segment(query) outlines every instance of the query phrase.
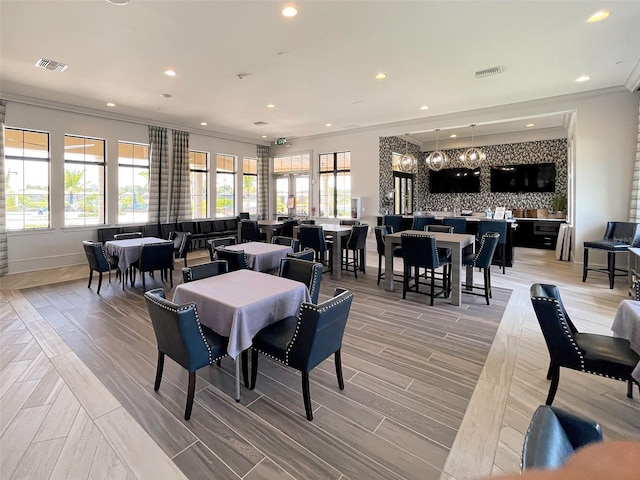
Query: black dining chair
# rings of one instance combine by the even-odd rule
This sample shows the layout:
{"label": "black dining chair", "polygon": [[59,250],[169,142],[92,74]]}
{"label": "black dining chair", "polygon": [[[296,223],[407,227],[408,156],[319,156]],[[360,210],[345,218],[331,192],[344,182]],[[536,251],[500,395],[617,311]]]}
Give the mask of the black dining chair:
{"label": "black dining chair", "polygon": [[248,269],[248,266],[244,252],[244,250],[233,250],[227,249],[223,247],[215,247],[215,256],[217,260],[224,260],[228,262],[228,268],[230,272],[242,269]]}
{"label": "black dining chair", "polygon": [[[449,248],[439,252],[434,236],[403,233],[401,237],[402,254],[404,266],[403,279],[403,299],[406,299],[406,292],[411,291],[430,295],[430,305],[433,306],[435,297],[442,295],[448,298],[451,281],[450,277],[451,273],[450,265],[451,259],[451,252]],[[430,292],[420,292],[419,287],[427,284],[419,281],[422,275],[421,269],[425,269],[425,275],[430,274]],[[435,269],[443,267],[442,282],[442,289],[437,293],[435,289]],[[409,281],[413,278],[413,288]]]}
{"label": "black dining chair", "polygon": [[227,260],[215,260],[210,262],[189,267],[182,268],[183,279],[184,283],[215,276],[229,272]]}
{"label": "black dining chair", "polygon": [[294,237],[294,227],[298,226],[301,223],[297,220],[284,220],[283,223],[280,233],[281,236],[290,237]]}
{"label": "black dining chair", "polygon": [[243,243],[250,242],[258,242],[266,240],[266,234],[260,232],[258,221],[252,220],[241,220],[240,223],[241,236],[241,240]]}
{"label": "black dining chair", "polygon": [[184,262],[184,266],[187,267],[187,257],[190,245],[191,239],[191,232],[186,232],[176,231],[171,234],[171,239],[174,244],[174,255],[176,259],[182,258]]}
{"label": "black dining chair", "polygon": [[530,287],[530,297],[550,355],[550,363],[547,376],[551,383],[546,402],[547,406],[552,404],[558,387],[561,367],[628,382],[627,397],[632,398],[633,382],[637,383],[631,375],[633,370],[640,360],[640,356],[632,350],[628,340],[604,335],[579,332],[570,319],[561,300],[558,288],[554,285],[536,283]]}
{"label": "black dining chair", "polygon": [[162,380],[165,354],[189,372],[186,407],[184,416],[185,420],[190,420],[195,393],[196,371],[221,359],[227,355],[228,338],[223,337],[199,322],[196,306],[192,303],[181,306],[167,300],[163,289],[155,289],[145,292],[145,298],[157,343],[158,353],[156,375],[154,386],[154,391],[158,391]]}
{"label": "black dining chair", "polygon": [[391,229],[391,233],[398,232],[402,230],[402,215],[384,215],[382,221],[383,225],[388,225]]}
{"label": "black dining chair", "polygon": [[344,226],[349,226],[360,225],[361,223],[361,221],[360,220],[352,219],[342,219],[339,221],[339,225]]}
{"label": "black dining chair", "polygon": [[322,276],[322,265],[316,262],[296,258],[286,257],[280,260],[278,276],[298,281],[307,285],[310,295],[312,303],[317,304]]}
{"label": "black dining chair", "polygon": [[414,216],[413,218],[411,230],[415,230],[424,231],[426,226],[433,225],[435,222],[435,216]]}
{"label": "black dining chair", "polygon": [[109,273],[109,282],[111,282],[111,270],[117,270],[117,258],[109,258],[104,251],[102,242],[82,241],[83,247],[89,266],[90,271],[89,275],[88,288],[92,287],[91,286],[94,271],[99,273],[98,281],[98,285],[96,293],[99,295],[102,281],[104,271]]}
{"label": "black dining chair", "polygon": [[144,233],[140,232],[127,232],[125,233],[120,233],[116,234],[113,236],[114,240],[124,240],[129,239],[142,238]]}
{"label": "black dining chair", "polygon": [[[462,266],[478,268],[483,271],[484,279],[484,283],[483,287],[478,287],[472,284],[464,286],[462,292],[477,295],[484,295],[487,305],[490,305],[490,298],[492,298],[490,269],[494,253],[499,240],[499,234],[495,232],[486,232],[481,239],[479,250],[475,254],[471,253],[464,256],[462,260]],[[482,293],[473,292],[474,288],[482,288]]]}
{"label": "black dining chair", "polygon": [[[368,232],[368,224],[360,224],[352,226],[351,235],[347,238],[343,239],[341,247],[341,267],[346,270],[349,271],[353,270],[355,278],[357,278],[357,273],[359,269],[362,269],[362,273],[365,274],[365,265],[360,263],[360,257],[366,246],[366,239]],[[353,256],[351,260],[349,258],[349,252],[352,252]]]}
{"label": "black dining chair", "polygon": [[[331,271],[332,263],[331,243],[326,240],[322,226],[310,225],[303,224],[305,225],[300,225],[298,237],[302,249],[310,248],[314,250],[315,254],[315,260],[318,262],[328,266],[328,271]],[[328,253],[328,262],[327,259],[327,251]]]}
{"label": "black dining chair", "polygon": [[498,262],[502,269],[502,274],[506,273],[506,246],[507,228],[510,228],[509,224],[503,220],[480,220],[478,223],[478,230],[476,238],[476,246],[478,246],[485,233],[490,232],[494,232],[499,233],[500,236],[496,250],[498,254],[497,262]]}
{"label": "black dining chair", "polygon": [[309,372],[333,353],[339,389],[344,390],[341,360],[341,349],[343,336],[354,294],[348,290],[336,288],[332,298],[320,304],[302,303],[299,316],[288,317],[266,327],[258,332],[252,343],[251,381],[250,389],[255,389],[258,366],[258,354],[261,353],[277,360],[288,366],[302,372],[302,390],[306,415],[309,421],[313,420],[309,384]]}
{"label": "black dining chair", "polygon": [[[381,279],[383,279],[386,273],[387,272],[382,271],[382,260],[385,254],[385,239],[386,235],[392,233],[390,227],[386,225],[383,225],[374,227],[374,232],[376,240],[376,244],[378,256],[378,267],[377,284],[379,284]],[[393,252],[394,256],[402,257],[402,247],[399,245],[393,245]]]}
{"label": "black dining chair", "polygon": [[465,218],[453,217],[446,217],[442,219],[442,225],[453,226],[453,233],[462,234],[466,233],[466,227],[467,221]]}
{"label": "black dining chair", "polygon": [[172,288],[173,286],[172,272],[174,267],[174,243],[170,241],[167,242],[143,244],[141,248],[140,259],[132,264],[133,269],[131,282],[132,286],[135,284],[136,270],[139,271],[142,279],[142,285],[143,291],[146,291],[145,277],[145,273],[151,273],[155,271],[161,271],[161,281],[169,280]]}
{"label": "black dining chair", "polygon": [[300,249],[300,244],[299,240],[293,237],[287,237],[278,235],[273,237],[272,238],[271,243],[276,245],[289,246],[292,248],[293,252],[298,252]]}
{"label": "black dining chair", "polygon": [[[449,233],[453,233],[454,227],[449,225],[429,224],[424,227],[424,231],[432,232]],[[446,255],[448,250],[450,254],[450,249],[443,248],[438,246],[438,255]]]}
{"label": "black dining chair", "polygon": [[207,247],[210,255],[210,259],[213,260],[215,259],[215,248],[220,246],[224,247],[238,244],[237,243],[237,237],[233,236],[227,236],[223,237],[219,237],[207,241]]}
{"label": "black dining chair", "polygon": [[288,252],[285,257],[293,258],[297,258],[302,260],[313,261],[314,261],[315,257],[315,252],[312,248],[306,248],[297,252]]}

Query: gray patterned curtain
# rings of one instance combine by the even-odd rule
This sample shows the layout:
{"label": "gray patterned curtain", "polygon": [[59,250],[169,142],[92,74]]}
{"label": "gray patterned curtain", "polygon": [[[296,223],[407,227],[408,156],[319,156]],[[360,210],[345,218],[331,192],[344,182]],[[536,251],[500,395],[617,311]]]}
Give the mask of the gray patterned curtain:
{"label": "gray patterned curtain", "polygon": [[168,193],[168,175],[169,177],[168,160],[167,129],[162,127],[149,126],[150,162],[149,197],[149,202],[148,219],[149,223],[161,223],[166,221],[167,217]]}
{"label": "gray patterned curtain", "polygon": [[6,102],[0,99],[0,173],[1,177],[0,186],[0,277],[8,273],[8,251],[6,227],[5,192],[5,164],[4,141],[4,137]]}
{"label": "gray patterned curtain", "polygon": [[269,214],[269,146],[261,145],[257,145],[258,169],[258,204],[257,208],[258,212],[258,218],[262,220],[268,220]]}
{"label": "gray patterned curtain", "polygon": [[189,155],[189,132],[173,130],[172,135],[173,152],[172,161],[172,170],[171,193],[169,215],[170,221],[178,221],[191,219],[190,178]]}
{"label": "gray patterned curtain", "polygon": [[637,147],[635,161],[635,167],[633,176],[630,211],[630,221],[638,223],[640,222],[640,106],[639,104],[638,124]]}

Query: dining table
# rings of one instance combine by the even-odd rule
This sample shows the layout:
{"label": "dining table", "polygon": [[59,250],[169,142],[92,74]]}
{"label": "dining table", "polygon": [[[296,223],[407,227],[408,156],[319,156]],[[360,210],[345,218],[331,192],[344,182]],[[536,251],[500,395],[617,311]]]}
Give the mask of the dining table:
{"label": "dining table", "polygon": [[236,391],[235,396],[236,402],[240,401],[240,354],[251,346],[253,337],[263,328],[279,320],[298,314],[301,304],[311,300],[308,288],[304,283],[247,269],[243,269],[178,285],[173,296],[173,302],[178,304],[195,303],[200,322],[221,335],[229,338],[227,353],[235,362]]}
{"label": "dining table", "polygon": [[[617,309],[611,328],[614,336],[629,340],[630,348],[635,352],[640,354],[640,302],[635,300],[622,300]],[[640,383],[640,363],[639,361],[632,373],[632,377]]]}
{"label": "dining table", "polygon": [[261,230],[265,232],[266,236],[266,242],[271,244],[272,239],[278,228],[283,226],[284,222],[279,220],[258,220],[258,225],[261,229]]}
{"label": "dining table", "polygon": [[[450,300],[453,305],[460,305],[462,293],[462,259],[464,254],[475,252],[475,236],[468,234],[462,234],[438,232],[427,232],[419,230],[405,230],[385,235],[385,272],[393,272],[393,247],[401,244],[401,235],[405,233],[417,235],[434,236],[438,247],[450,248],[452,252],[451,257],[451,289]],[[394,285],[393,274],[384,274],[384,287],[386,291],[394,291]],[[466,267],[466,285],[473,285],[473,267]]]}
{"label": "dining table", "polygon": [[140,259],[141,251],[143,245],[146,244],[161,243],[168,242],[168,240],[156,237],[138,237],[140,238],[135,238],[119,240],[111,240],[104,243],[105,249],[108,255],[118,257],[118,267],[121,273],[125,273],[131,265]]}
{"label": "dining table", "polygon": [[238,251],[243,249],[249,269],[257,271],[266,272],[272,271],[279,268],[280,260],[293,251],[292,247],[284,245],[279,245],[261,242],[249,242],[241,244],[226,246],[225,249]]}

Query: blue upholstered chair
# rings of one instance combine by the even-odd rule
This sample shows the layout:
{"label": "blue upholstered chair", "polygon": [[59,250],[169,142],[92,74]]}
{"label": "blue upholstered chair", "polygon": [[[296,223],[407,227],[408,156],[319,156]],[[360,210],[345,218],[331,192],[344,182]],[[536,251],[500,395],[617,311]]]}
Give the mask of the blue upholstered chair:
{"label": "blue upholstered chair", "polygon": [[162,243],[154,243],[142,245],[141,250],[140,259],[132,265],[133,269],[131,283],[133,287],[135,280],[135,270],[139,271],[141,275],[143,292],[146,290],[145,279],[145,273],[148,272],[160,271],[162,281],[169,280],[172,288],[173,286],[172,272],[174,267],[174,243],[170,241]]}
{"label": "blue upholstered chair", "polygon": [[550,470],[560,468],[574,453],[578,449],[589,444],[603,441],[603,434],[598,423],[590,419],[579,416],[558,408],[545,405],[540,405],[534,412],[525,436],[521,459],[521,467],[523,471],[534,469]]}
{"label": "blue upholstered chair", "polygon": [[[444,249],[439,252],[437,246],[435,236],[410,234],[405,233],[401,235],[402,256],[404,265],[403,284],[403,299],[405,299],[407,291],[414,291],[417,293],[428,293],[420,291],[418,286],[427,284],[419,282],[422,275],[421,268],[430,274],[430,305],[434,305],[434,297],[439,295],[448,296],[450,288],[450,279],[451,269],[449,268],[451,260],[451,249]],[[435,291],[435,270],[443,266],[442,285],[442,289],[439,293]],[[413,287],[409,284],[412,278],[414,279]]]}
{"label": "blue upholstered chair", "polygon": [[391,229],[391,233],[399,232],[402,228],[402,215],[384,215],[383,218],[383,225],[388,225]]}
{"label": "blue upholstered chair", "polygon": [[290,246],[294,252],[298,252],[300,249],[300,244],[299,240],[293,237],[289,237],[278,235],[272,237],[271,243],[273,244],[286,246]]}
{"label": "blue upholstered chair", "polygon": [[453,233],[462,234],[466,233],[466,224],[467,222],[465,218],[453,217],[445,217],[442,221],[442,225],[453,226]]}
{"label": "blue upholstered chair", "polygon": [[145,298],[156,338],[158,351],[157,369],[154,390],[158,391],[162,378],[165,354],[189,372],[187,399],[184,418],[189,421],[193,404],[197,370],[205,366],[210,365],[226,356],[228,339],[219,335],[199,322],[196,307],[193,303],[181,306],[166,300],[163,289],[154,289],[145,293]]}
{"label": "blue upholstered chair", "polygon": [[286,257],[291,258],[295,258],[303,260],[312,261],[314,261],[315,256],[315,252],[313,249],[309,248],[305,248],[305,249],[295,252],[292,253],[290,252],[286,254]]}
{"label": "blue upholstered chair", "polygon": [[414,216],[411,229],[414,230],[424,231],[426,226],[431,225],[435,223],[435,217],[431,216]]}
{"label": "blue upholstered chair", "polygon": [[210,260],[214,261],[215,257],[215,248],[220,246],[224,247],[237,244],[237,236],[226,236],[224,237],[220,237],[211,239],[207,241],[207,246],[210,256]]}
{"label": "blue upholstered chair", "polygon": [[[366,239],[368,232],[368,224],[361,224],[357,225],[353,225],[352,228],[351,234],[347,239],[343,240],[341,247],[341,267],[349,272],[352,268],[356,279],[358,270],[361,269],[364,274],[365,272],[365,265],[360,265],[360,254],[366,247]],[[349,252],[352,252],[353,256],[351,260],[349,258]]]}
{"label": "blue upholstered chair", "polygon": [[503,220],[480,220],[478,223],[478,231],[476,240],[477,247],[485,233],[492,232],[496,232],[500,235],[497,247],[498,256],[497,260],[502,268],[503,275],[506,271],[506,246],[507,228],[509,228],[509,224]]}
{"label": "blue upholstered chair", "polygon": [[244,254],[244,250],[230,250],[223,247],[215,247],[215,255],[216,259],[221,260],[226,260],[228,263],[228,267],[230,272],[242,269],[248,269],[248,265]]}
{"label": "blue upholstered chair", "polygon": [[[483,287],[476,287],[473,285],[466,285],[461,292],[479,295],[484,295],[487,305],[490,305],[491,289],[491,284],[490,269],[494,253],[498,243],[500,235],[494,231],[483,234],[478,251],[474,255],[473,253],[465,255],[462,260],[462,265],[481,269],[484,274],[484,283]],[[477,293],[472,290],[475,288],[482,288],[483,293]]]}
{"label": "blue upholstered chair", "polygon": [[[322,226],[308,225],[303,225],[301,224],[298,237],[302,249],[310,248],[315,251],[315,260],[324,265],[328,264],[329,270],[331,270],[332,262],[330,243],[326,241]],[[327,252],[329,252],[328,259],[328,263],[327,260]]]}
{"label": "blue upholstered chair", "polygon": [[260,229],[257,221],[253,220],[241,220],[240,223],[241,239],[243,243],[250,242],[258,242],[266,240],[266,235],[260,232]]}
{"label": "blue upholstered chair", "polygon": [[288,317],[264,328],[252,340],[251,390],[255,388],[258,364],[258,354],[262,353],[283,363],[301,372],[302,376],[302,387],[306,416],[310,422],[313,418],[309,386],[309,371],[334,353],[336,373],[340,390],[344,389],[341,361],[341,349],[343,335],[354,294],[350,291],[340,288],[336,288],[334,296],[321,304],[303,303],[300,309],[300,315]]}
{"label": "blue upholstered chair", "polygon": [[103,245],[101,242],[83,241],[83,248],[88,261],[90,270],[88,288],[91,287],[93,272],[98,272],[99,276],[97,292],[99,294],[102,282],[103,275],[104,271],[109,273],[109,283],[111,280],[111,270],[117,269],[117,259],[109,259],[103,249]]}
{"label": "blue upholstered chair", "polygon": [[176,232],[172,232],[171,237],[174,244],[174,257],[177,259],[183,258],[184,262],[184,266],[187,267],[187,257],[191,239],[191,232],[184,232],[178,231]]}
{"label": "blue upholstered chair", "polygon": [[316,262],[288,257],[281,259],[278,274],[281,277],[298,281],[307,285],[311,298],[311,302],[317,305],[322,275],[322,265]]}
{"label": "blue upholstered chair", "polygon": [[140,231],[136,231],[138,232],[130,232],[120,233],[116,234],[113,236],[114,240],[124,240],[129,239],[142,238],[144,234]]}
{"label": "blue upholstered chair", "polygon": [[184,284],[185,283],[226,273],[228,272],[228,262],[225,260],[214,260],[206,263],[183,268],[182,271]]}
{"label": "blue upholstered chair", "polygon": [[283,223],[282,227],[279,233],[281,236],[290,237],[294,237],[294,227],[298,226],[301,223],[297,220],[293,220],[289,219],[288,220],[284,220]]}
{"label": "blue upholstered chair", "polygon": [[558,289],[555,285],[543,284],[533,284],[530,289],[530,297],[550,355],[550,362],[547,377],[551,382],[546,404],[551,406],[558,387],[561,367],[620,380],[628,383],[627,396],[632,399],[633,383],[637,383],[631,375],[633,370],[640,360],[640,355],[632,350],[628,340],[604,335],[579,332],[571,321],[562,303]]}
{"label": "blue upholstered chair", "polygon": [[[382,260],[385,254],[385,239],[386,235],[392,233],[390,227],[386,225],[382,225],[374,227],[374,231],[376,240],[376,244],[378,256],[378,268],[377,283],[378,285],[383,277],[387,273],[382,271]],[[398,245],[394,245],[393,250],[394,256],[402,256],[402,247]]]}

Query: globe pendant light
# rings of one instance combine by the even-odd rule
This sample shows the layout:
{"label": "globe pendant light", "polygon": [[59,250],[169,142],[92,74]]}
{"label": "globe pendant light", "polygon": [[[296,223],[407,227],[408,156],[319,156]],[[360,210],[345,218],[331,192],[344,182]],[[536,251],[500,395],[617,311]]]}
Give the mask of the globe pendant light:
{"label": "globe pendant light", "polygon": [[438,143],[438,133],[441,129],[436,129],[436,148],[426,157],[425,162],[426,166],[431,170],[438,171],[442,169],[448,161],[447,154],[439,150]]}
{"label": "globe pendant light", "polygon": [[[408,141],[409,140],[405,139],[405,153],[401,158],[399,164],[399,169],[406,173],[412,173],[416,167],[417,161],[414,155],[408,152]],[[406,134],[407,137],[410,134]]]}
{"label": "globe pendant light", "polygon": [[486,155],[481,149],[474,147],[474,128],[477,124],[472,124],[470,125],[472,132],[471,147],[466,150],[460,157],[461,161],[466,168],[473,169],[480,167],[482,161],[486,160]]}

